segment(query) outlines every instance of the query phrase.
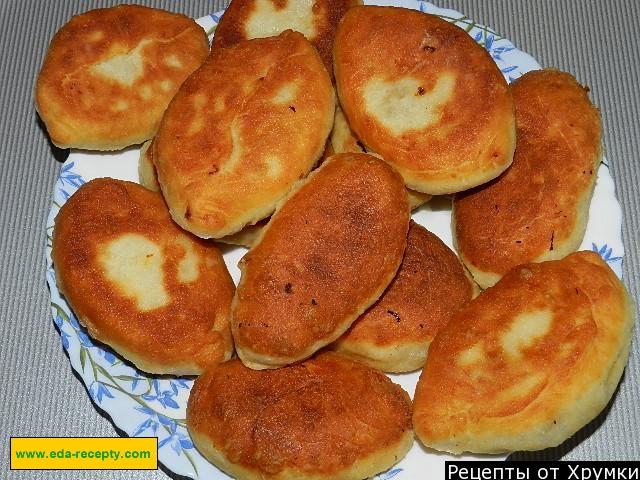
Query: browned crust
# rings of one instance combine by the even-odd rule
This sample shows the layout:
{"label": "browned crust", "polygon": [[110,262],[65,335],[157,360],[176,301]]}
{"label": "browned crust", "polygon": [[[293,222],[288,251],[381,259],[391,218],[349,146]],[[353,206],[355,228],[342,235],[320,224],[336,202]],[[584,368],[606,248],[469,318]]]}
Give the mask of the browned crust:
{"label": "browned crust", "polygon": [[[558,445],[597,415],[611,398],[626,363],[631,331],[635,317],[633,302],[614,273],[596,253],[584,251],[572,254],[562,260],[522,265],[510,270],[498,283],[462,308],[434,340],[414,397],[414,423],[418,437],[428,446],[457,453],[464,451],[495,453],[516,450],[537,450]],[[522,336],[518,357],[504,348],[505,336],[518,316],[542,309],[552,314],[548,329],[531,341]],[[460,355],[476,347],[482,352],[481,361],[460,365]]]}
{"label": "browned crust", "polygon": [[[209,52],[208,40],[202,28],[191,18],[161,10],[134,5],[123,5],[112,8],[97,9],[75,16],[56,33],[49,47],[36,84],[36,106],[53,142],[61,148],[78,148],[104,150],[117,150],[133,144],[141,143],[154,135],[166,107],[184,79],[204,61]],[[94,64],[132,51],[143,41],[151,41],[142,50],[144,61],[142,75],[129,86],[93,74],[90,69]],[[169,67],[164,63],[166,56],[171,56],[182,64],[181,68]],[[126,101],[127,107],[119,111],[112,109],[118,101]],[[102,37],[94,39],[95,32],[102,32]],[[165,81],[170,82],[170,88],[163,87]],[[145,96],[143,89],[149,90]]]}
{"label": "browned crust", "polygon": [[[586,226],[589,203],[595,183],[597,168],[601,160],[601,131],[599,114],[588,98],[587,91],[569,74],[554,70],[528,72],[511,86],[516,107],[517,147],[513,164],[502,176],[488,184],[455,196],[453,212],[456,245],[464,261],[476,277],[491,274],[496,280],[513,266],[528,262],[560,258],[577,249],[582,240]],[[478,278],[479,283],[486,288],[487,283]]]}
{"label": "browned crust", "polygon": [[[154,373],[198,374],[207,366],[228,359],[233,349],[229,325],[230,307],[234,286],[221,255],[214,245],[183,232],[171,220],[161,196],[134,183],[102,177],[86,183],[64,205],[56,218],[52,254],[59,287],[80,321],[86,326],[91,336],[109,345],[143,370]],[[166,306],[141,312],[134,301],[122,293],[105,276],[97,256],[107,242],[130,233],[141,235],[160,246],[164,258],[164,286],[171,299]],[[186,283],[177,282],[178,265],[186,253],[175,241],[179,239],[187,240],[200,258],[197,281]]]}
{"label": "browned crust", "polygon": [[[246,41],[228,48],[214,50],[203,66],[186,81],[169,105],[154,143],[154,157],[160,185],[174,220],[185,229],[205,238],[219,238],[240,231],[246,224],[253,224],[272,213],[277,202],[283,198],[297,180],[306,176],[321,155],[332,125],[335,103],[332,85],[317,53],[301,34],[289,30],[276,37]],[[293,84],[294,99],[283,103],[275,101],[282,89]]]}
{"label": "browned crust", "polygon": [[[339,104],[336,109],[334,124],[331,133],[329,146],[331,151],[327,156],[337,153],[367,153],[374,156],[379,156],[374,152],[368,151],[362,142],[353,133]],[[408,196],[412,211],[431,200],[432,195],[408,189]]]}
{"label": "browned crust", "polygon": [[355,479],[367,478],[390,467],[405,455],[412,443],[411,422],[411,404],[408,394],[378,371],[333,353],[326,353],[301,364],[270,371],[255,371],[247,368],[238,360],[232,360],[208,371],[196,380],[190,395],[187,411],[187,426],[197,448],[213,463],[235,477],[249,479],[321,479],[326,478]]}
{"label": "browned crust", "polygon": [[380,299],[361,316],[332,347],[340,352],[355,356],[370,365],[384,370],[397,372],[414,370],[423,366],[426,359],[429,345],[437,334],[448,322],[452,315],[471,299],[474,293],[474,287],[457,257],[437,236],[412,221],[409,229],[407,246],[402,263],[394,279]]}
{"label": "browned crust", "polygon": [[339,154],[328,160],[305,180],[272,217],[262,236],[240,263],[242,275],[232,307],[232,329],[240,358],[251,368],[272,368],[302,360],[341,335],[361,313],[377,299],[391,281],[400,264],[405,247],[409,220],[409,205],[401,177],[390,167],[380,160],[365,154]]}
{"label": "browned crust", "polygon": [[[331,78],[333,78],[333,42],[337,26],[344,13],[351,7],[362,4],[362,0],[316,0],[313,7],[313,18],[317,33],[314,37],[308,39],[318,51]],[[213,41],[212,49],[228,47],[249,39],[244,29],[247,20],[254,11],[256,0],[232,0],[226,10],[217,27]],[[289,1],[294,2],[298,0],[270,0],[274,7],[281,9],[285,7]],[[283,29],[294,27],[291,25],[285,25]]]}
{"label": "browned crust", "polygon": [[[337,89],[342,107],[354,132],[370,148],[396,167],[404,177],[408,187],[425,193],[440,194],[464,190],[485,182],[499,175],[511,163],[515,142],[512,98],[502,74],[487,52],[462,29],[435,16],[403,8],[370,6],[361,6],[350,9],[343,18],[336,33],[334,63]],[[409,130],[396,136],[366,110],[363,93],[365,85],[372,79],[395,81],[409,76],[424,81],[414,94],[420,96],[430,91],[444,72],[452,72],[456,77],[453,95],[442,108],[438,122],[418,130]]]}

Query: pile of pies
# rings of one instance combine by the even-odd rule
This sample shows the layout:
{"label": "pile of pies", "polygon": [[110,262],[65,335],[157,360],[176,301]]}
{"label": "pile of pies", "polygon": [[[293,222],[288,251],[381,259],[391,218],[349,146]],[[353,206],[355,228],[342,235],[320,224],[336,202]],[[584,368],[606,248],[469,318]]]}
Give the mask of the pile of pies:
{"label": "pile of pies", "polygon": [[[595,417],[611,398],[627,361],[635,308],[622,283],[596,253],[576,251],[582,241],[602,150],[600,118],[586,91],[571,75],[555,70],[531,71],[509,85],[488,53],[460,28],[433,15],[401,8],[366,6],[350,0],[233,0],[220,23],[210,51],[204,32],[191,18],[136,5],[95,10],[73,17],[53,38],[36,85],[36,106],[54,144],[67,148],[115,150],[142,143],[139,184],[104,177],[87,182],[67,201],[56,218],[52,254],[59,287],[87,332],[142,370],[151,374],[198,375],[187,406],[187,427],[198,450],[220,469],[240,479],[362,479],[388,469],[405,456],[416,437],[428,448],[454,453],[538,450],[558,445]],[[411,220],[411,210],[441,194],[451,194],[454,252],[432,233]],[[236,288],[221,257],[218,242],[250,246],[240,263],[241,279]],[[407,372],[423,369],[413,400],[382,372]]]}

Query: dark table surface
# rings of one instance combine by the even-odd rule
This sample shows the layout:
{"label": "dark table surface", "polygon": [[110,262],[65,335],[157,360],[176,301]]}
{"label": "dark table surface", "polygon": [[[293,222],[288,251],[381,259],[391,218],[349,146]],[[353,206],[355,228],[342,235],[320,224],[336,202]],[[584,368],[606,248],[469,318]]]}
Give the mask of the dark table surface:
{"label": "dark table surface", "polygon": [[[1,0],[0,5],[1,98],[0,135],[0,205],[6,205],[0,211],[0,367],[0,477],[14,479],[167,479],[164,471],[81,471],[69,473],[50,471],[8,471],[9,436],[117,436],[112,423],[95,409],[82,383],[75,377],[50,317],[49,294],[45,280],[44,248],[45,244],[44,225],[50,207],[52,188],[61,165],[39,124],[32,99],[35,78],[50,38],[72,15],[93,8],[114,5],[116,1],[42,0]],[[438,6],[455,9],[511,39],[517,47],[535,57],[543,67],[556,67],[570,72],[591,88],[591,99],[601,110],[604,127],[604,144],[624,216],[623,237],[626,250],[623,269],[624,280],[632,296],[637,300],[640,274],[639,238],[640,202],[638,147],[640,99],[638,23],[640,3],[633,0],[600,1],[582,0],[563,1],[543,0],[451,0],[435,2]],[[640,458],[640,355],[636,328],[629,365],[612,403],[598,418],[558,448],[529,454],[513,454],[512,459],[624,460]],[[148,1],[137,2],[199,17],[223,8],[225,1]]]}

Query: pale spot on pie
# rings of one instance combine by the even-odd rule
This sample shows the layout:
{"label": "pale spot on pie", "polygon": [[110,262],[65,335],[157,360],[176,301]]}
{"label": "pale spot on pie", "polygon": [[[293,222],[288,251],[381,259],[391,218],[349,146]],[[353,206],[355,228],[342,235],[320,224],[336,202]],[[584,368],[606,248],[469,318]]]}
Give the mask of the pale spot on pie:
{"label": "pale spot on pie", "polygon": [[267,168],[267,175],[270,177],[276,177],[280,175],[283,169],[281,160],[275,156],[269,156],[265,158],[265,164]]}
{"label": "pale spot on pie", "polygon": [[193,104],[196,109],[201,109],[205,107],[207,103],[207,99],[206,95],[202,94],[198,94],[193,97]]}
{"label": "pale spot on pie", "polygon": [[215,113],[219,113],[223,111],[225,107],[225,103],[224,99],[220,97],[216,97],[215,101],[213,105],[213,110]]}
{"label": "pale spot on pie", "polygon": [[202,115],[198,115],[198,116],[192,119],[190,123],[189,127],[186,133],[188,135],[194,135],[200,132],[204,127],[204,119]]}
{"label": "pale spot on pie", "polygon": [[92,72],[99,75],[126,86],[131,86],[144,74],[144,61],[141,53],[144,46],[149,42],[144,40],[135,48],[126,53],[115,55],[101,62],[97,63],[91,67]]}
{"label": "pale spot on pie", "polygon": [[242,158],[242,147],[241,143],[240,129],[236,120],[231,123],[230,130],[231,142],[232,148],[231,153],[229,157],[220,170],[221,174],[233,172],[236,168]]}
{"label": "pale spot on pie", "polygon": [[172,82],[169,80],[164,80],[160,82],[160,88],[164,91],[170,91],[173,87],[173,82]]}
{"label": "pale spot on pie", "polygon": [[169,55],[164,58],[164,63],[168,66],[174,68],[182,68],[183,66],[179,58],[174,55]]}
{"label": "pale spot on pie", "polygon": [[566,358],[574,354],[574,352],[575,352],[579,351],[578,344],[577,346],[574,342],[570,342],[568,343],[564,343],[560,346],[558,354],[560,358]]}
{"label": "pale spot on pie", "polygon": [[514,384],[501,390],[496,398],[496,402],[506,402],[510,404],[520,401],[535,391],[545,380],[545,375],[540,373],[535,373],[526,376]]}
{"label": "pale spot on pie", "polygon": [[317,33],[314,21],[313,7],[316,0],[289,0],[283,8],[277,8],[271,0],[256,0],[254,8],[245,25],[245,33],[248,39],[269,37],[278,35],[285,30],[290,29],[300,32],[309,40],[313,39]]}
{"label": "pale spot on pie", "polygon": [[203,110],[207,105],[208,99],[206,95],[201,93],[194,96],[193,95],[192,102],[196,112],[191,119],[190,123],[186,132],[187,135],[193,135],[197,134],[202,131],[205,125],[204,113]]}
{"label": "pale spot on pie", "polygon": [[127,101],[122,100],[118,100],[112,107],[112,111],[119,112],[119,111],[123,111],[127,109],[129,105]]}
{"label": "pale spot on pie", "polygon": [[483,360],[485,357],[483,344],[481,342],[475,344],[468,349],[460,353],[457,360],[457,364],[462,367],[470,366]]}
{"label": "pale spot on pie", "polygon": [[393,135],[397,136],[412,130],[422,130],[440,121],[443,108],[450,100],[453,94],[456,82],[456,76],[452,73],[442,73],[431,89],[427,90],[419,79],[412,77],[404,77],[397,80],[389,81],[377,77],[371,80],[364,86],[362,93],[367,114],[373,117]]}
{"label": "pale spot on pie", "polygon": [[251,95],[256,87],[256,83],[252,83],[252,82],[247,81],[242,83],[240,87],[241,87],[243,94],[243,95],[247,96]]}
{"label": "pale spot on pie", "polygon": [[163,307],[169,303],[170,298],[165,288],[163,270],[164,257],[160,246],[141,235],[135,234],[126,234],[112,240],[102,247],[99,256],[99,261],[104,270],[104,275],[118,290],[122,295],[135,301],[139,310],[146,311]]}
{"label": "pale spot on pie", "polygon": [[282,86],[274,96],[272,99],[272,103],[279,105],[284,105],[282,104],[291,105],[294,100],[295,100],[298,88],[297,84],[292,82],[293,83],[288,83]]}
{"label": "pale spot on pie", "polygon": [[99,30],[96,30],[88,34],[86,38],[90,42],[96,42],[102,40],[104,37],[104,32]]}
{"label": "pale spot on pie", "polygon": [[140,88],[140,97],[144,100],[150,100],[152,96],[152,92],[151,88],[147,85],[145,85]]}
{"label": "pale spot on pie", "polygon": [[179,237],[176,241],[184,250],[184,255],[178,264],[178,281],[181,283],[190,283],[195,281],[198,279],[199,273],[200,257],[195,251],[190,241],[184,237]]}
{"label": "pale spot on pie", "polygon": [[501,338],[502,347],[507,354],[512,357],[519,358],[522,350],[532,345],[535,340],[545,335],[550,329],[553,317],[552,312],[545,310],[539,310],[520,314],[512,323],[508,331]]}

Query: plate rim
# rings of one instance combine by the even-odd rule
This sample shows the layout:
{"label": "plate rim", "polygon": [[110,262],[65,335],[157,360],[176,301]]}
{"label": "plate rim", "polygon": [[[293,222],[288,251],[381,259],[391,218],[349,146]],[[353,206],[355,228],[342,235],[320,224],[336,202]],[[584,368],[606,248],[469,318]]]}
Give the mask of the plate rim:
{"label": "plate rim", "polygon": [[[45,224],[46,244],[45,253],[46,277],[51,299],[51,312],[54,324],[73,369],[81,379],[94,407],[104,414],[115,427],[115,433],[123,432],[130,436],[152,433],[159,437],[158,460],[165,468],[177,474],[193,478],[207,477],[224,479],[229,477],[198,454],[188,436],[184,436],[182,419],[169,416],[165,413],[175,410],[171,403],[185,398],[190,380],[156,378],[149,380],[150,375],[139,375],[137,384],[134,376],[129,381],[133,391],[147,381],[148,386],[145,396],[162,405],[163,409],[154,409],[139,403],[136,408],[135,402],[127,405],[126,411],[129,416],[132,409],[139,413],[138,417],[143,419],[135,431],[121,417],[123,408],[120,402],[109,402],[108,406],[102,401],[108,398],[114,400],[127,397],[121,392],[111,391],[98,381],[101,367],[106,369],[88,350],[96,346],[103,362],[120,361],[113,354],[110,348],[101,348],[102,344],[89,338],[59,291],[51,257],[52,232],[55,217],[63,204],[84,182],[83,176],[74,171],[77,152],[72,151],[67,160],[62,164],[53,188],[52,201]],[[510,75],[542,68],[540,64],[529,54],[520,50],[510,41],[491,28],[477,23],[456,10],[441,8],[423,0],[365,0],[366,5],[379,5],[400,6],[438,15],[463,28],[479,43],[486,48],[500,67],[500,62],[506,66],[500,69],[509,81],[516,79]],[[618,227],[615,232],[616,250],[614,256],[613,247],[593,245],[593,250],[601,254],[614,268],[620,278],[623,255],[621,207],[613,188],[610,193],[618,209]],[[211,38],[224,9],[207,15],[196,20]],[[373,478],[377,480],[386,480],[402,473],[400,463]],[[608,166],[604,158],[597,175],[613,185]],[[510,58],[517,58],[522,64],[513,69]],[[86,373],[88,362],[94,375],[93,381]],[[194,458],[189,458],[191,448],[198,455]],[[170,448],[161,450],[167,444]],[[146,423],[146,428],[139,430]]]}

